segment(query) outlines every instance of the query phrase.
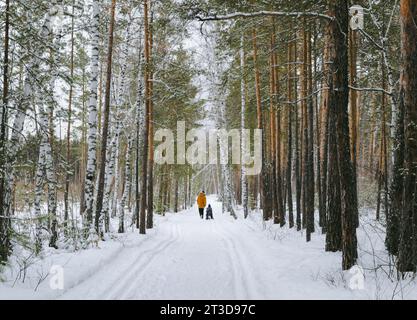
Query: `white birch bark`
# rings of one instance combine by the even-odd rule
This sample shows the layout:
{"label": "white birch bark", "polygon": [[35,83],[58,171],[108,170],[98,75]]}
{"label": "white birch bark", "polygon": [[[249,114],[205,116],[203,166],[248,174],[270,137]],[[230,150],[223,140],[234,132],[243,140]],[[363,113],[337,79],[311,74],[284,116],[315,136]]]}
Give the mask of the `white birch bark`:
{"label": "white birch bark", "polygon": [[[396,133],[396,128],[398,108],[397,109],[398,101],[398,91],[396,81],[399,79],[394,79],[393,69],[390,63],[390,56],[389,49],[387,45],[388,36],[392,23],[396,7],[393,7],[390,19],[386,31],[382,30],[382,26],[386,24],[379,22],[377,16],[373,12],[373,2],[368,0],[369,8],[369,12],[372,21],[378,32],[379,39],[380,43],[380,47],[382,54],[384,63],[387,71],[388,85],[388,91],[392,94],[390,95],[391,107],[391,114],[392,114],[390,126],[390,133],[391,141],[395,141]],[[391,164],[393,164],[395,160],[395,146],[391,150]]]}
{"label": "white birch bark", "polygon": [[39,151],[38,162],[35,181],[35,194],[34,205],[36,221],[35,228],[35,253],[38,254],[41,250],[42,246],[41,233],[41,214],[42,216],[41,207],[41,203],[43,192],[45,167],[44,165],[45,161],[45,157],[44,144],[42,140]]}
{"label": "white birch bark", "polygon": [[133,142],[132,135],[130,135],[128,139],[128,146],[126,154],[125,173],[125,182],[124,189],[121,201],[120,200],[119,215],[119,227],[118,232],[120,233],[124,233],[124,215],[125,215],[124,211],[126,203],[127,200],[131,189],[131,166],[130,157],[133,147]]}
{"label": "white birch bark", "polygon": [[[56,247],[57,232],[56,229],[57,225],[56,214],[57,205],[56,192],[56,185],[57,185],[53,160],[52,148],[53,132],[53,113],[54,99],[53,94],[58,71],[49,66],[48,69],[51,76],[48,92],[41,93],[41,96],[46,98],[34,99],[39,102],[38,109],[38,116],[41,139],[41,143],[39,149],[38,169],[37,170],[35,195],[36,211],[35,213],[38,218],[41,218],[40,205],[44,187],[44,181],[46,181],[48,191],[47,202],[47,216],[51,235],[50,246]],[[41,87],[36,87],[35,93],[41,91]],[[59,47],[59,38],[54,46]]]}
{"label": "white birch bark", "polygon": [[248,215],[248,184],[246,174],[246,170],[244,158],[246,154],[246,141],[245,139],[246,135],[244,134],[245,126],[246,97],[245,92],[244,70],[245,66],[244,41],[243,34],[241,37],[240,59],[241,77],[241,138],[241,192],[242,204],[244,212],[245,219]]}
{"label": "white birch bark", "polygon": [[[211,40],[213,44],[210,52],[208,58],[214,66],[211,76],[213,84],[212,88],[213,94],[216,98],[216,106],[218,111],[217,124],[217,129],[226,129],[227,125],[226,120],[225,97],[227,97],[227,93],[224,84],[219,81],[227,68],[228,63],[224,61],[224,57],[219,57],[215,48],[216,36],[214,36]],[[223,141],[222,135],[218,134],[218,138],[220,145],[220,168],[222,211],[227,211],[236,219],[237,217],[234,210],[234,200],[232,180],[229,162],[227,158],[229,145],[227,140]]]}
{"label": "white birch bark", "polygon": [[[57,216],[57,181],[54,164],[52,149],[52,144],[54,133],[54,119],[53,114],[55,102],[54,96],[56,80],[58,77],[59,70],[50,66],[49,68],[52,75],[49,88],[49,93],[46,97],[47,102],[48,118],[50,115],[50,123],[48,120],[48,129],[46,137],[47,138],[45,150],[45,168],[48,191],[48,219],[50,223],[49,227],[50,231],[50,239],[49,246],[52,247],[57,248],[56,244],[58,237],[58,233],[57,229],[58,225]],[[62,27],[56,37],[54,45],[56,54],[59,58],[59,53],[62,35]]]}
{"label": "white birch bark", "polygon": [[[116,155],[116,150],[117,146],[116,145],[117,137],[113,136],[111,143],[107,151],[106,162],[105,167],[106,165],[105,172],[106,172],[105,179],[105,193],[103,199],[103,206],[100,217],[104,220],[105,232],[109,232],[110,223],[109,215],[111,190],[114,174],[115,159]],[[116,133],[119,129],[115,127],[115,131]]]}
{"label": "white birch bark", "polygon": [[[32,93],[40,94],[42,98],[35,97],[34,101],[39,102],[38,113],[39,126],[41,137],[41,143],[39,149],[39,155],[35,186],[35,215],[37,219],[36,228],[36,252],[41,251],[41,231],[43,219],[41,211],[41,201],[43,193],[44,181],[45,175],[48,189],[47,206],[47,220],[50,224],[51,237],[50,246],[56,247],[57,232],[56,229],[56,210],[57,206],[56,201],[56,181],[53,163],[52,146],[51,148],[53,129],[49,127],[49,121],[48,112],[52,114],[54,100],[53,97],[53,90],[57,75],[56,71],[51,70],[51,66],[47,67],[51,74],[51,78],[47,92],[43,92],[41,87],[38,81],[32,83],[33,88]],[[42,31],[46,38],[50,38],[53,32],[51,22],[51,14],[42,27]],[[56,14],[60,11],[53,1],[52,7]],[[42,62],[38,61],[36,66],[39,68]]]}
{"label": "white birch bark", "polygon": [[87,163],[85,179],[85,208],[84,217],[85,227],[91,230],[92,228],[93,215],[94,185],[96,173],[96,161],[97,129],[97,96],[99,67],[99,21],[100,13],[99,4],[99,0],[93,0],[93,8],[91,24],[91,32],[92,36],[91,41],[91,75],[89,87],[88,120],[88,133],[87,142],[88,146]]}
{"label": "white birch bark", "polygon": [[[137,93],[135,114],[136,116],[136,151],[136,158],[135,169],[138,180],[141,175],[137,175],[138,171],[139,173],[138,166],[139,161],[143,148],[141,147],[143,139],[145,139],[145,116],[144,91],[144,81],[143,76],[141,71],[142,65],[142,61],[144,61],[142,50],[140,48],[140,53],[141,51],[138,67],[138,76]],[[137,184],[135,180],[135,193],[140,194],[140,179]],[[132,218],[131,225],[134,225],[136,222],[136,214],[132,214]],[[135,201],[135,212],[140,209],[136,207],[137,201]]]}
{"label": "white birch bark", "polygon": [[[237,217],[234,211],[233,200],[233,188],[229,165],[226,156],[228,154],[227,149],[229,147],[227,141],[223,141],[219,135],[220,145],[221,172],[223,179],[224,194],[223,198],[224,206],[227,212],[229,212],[234,218],[238,218]],[[224,128],[225,124],[225,103],[221,101],[220,106],[220,111],[219,113],[220,117],[219,122]]]}
{"label": "white birch bark", "polygon": [[116,98],[116,107],[117,123],[116,128],[118,129],[116,132],[116,144],[115,167],[115,179],[113,196],[111,214],[112,217],[116,217],[117,211],[118,192],[120,189],[119,161],[120,157],[120,139],[122,123],[121,124],[122,119],[123,111],[122,109],[125,103],[126,72],[128,64],[129,47],[130,35],[130,23],[129,23],[126,30],[126,42],[121,54],[123,63],[120,76],[121,80],[119,91]]}
{"label": "white birch bark", "polygon": [[[48,220],[51,224],[50,229],[54,223],[56,228],[56,211],[57,207],[56,198],[56,180],[54,170],[51,142],[51,138],[49,134],[48,119],[48,113],[46,108],[41,104],[39,107],[39,126],[42,138],[41,139],[41,143],[39,149],[38,165],[36,177],[35,200],[35,214],[38,219],[42,219],[41,204],[43,194],[45,178],[47,183],[48,191],[47,205],[48,215],[47,213]],[[51,236],[56,237],[56,229],[51,230],[52,232]],[[50,244],[55,247],[56,238]],[[39,234],[37,234],[38,239]]]}
{"label": "white birch bark", "polygon": [[[30,108],[31,100],[35,90],[36,81],[35,77],[39,69],[41,63],[40,56],[42,55],[40,47],[36,47],[37,51],[33,53],[32,57],[28,65],[23,87],[23,96],[17,107],[17,111],[13,123],[11,136],[7,146],[8,153],[7,158],[8,156],[6,175],[7,182],[6,185],[4,199],[5,212],[8,214],[10,210],[12,190],[15,180],[15,175],[14,166],[17,153],[21,145],[22,135],[27,114]],[[52,32],[51,18],[58,14],[58,8],[52,4],[50,8],[46,14],[42,25],[39,32],[39,37],[44,39],[50,36]],[[40,211],[36,209],[36,203],[35,206],[35,213]]]}

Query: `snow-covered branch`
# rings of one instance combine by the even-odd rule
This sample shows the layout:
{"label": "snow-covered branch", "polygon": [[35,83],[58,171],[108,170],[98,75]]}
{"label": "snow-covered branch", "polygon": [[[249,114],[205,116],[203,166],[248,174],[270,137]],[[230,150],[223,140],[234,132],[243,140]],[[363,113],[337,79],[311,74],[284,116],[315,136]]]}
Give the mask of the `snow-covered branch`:
{"label": "snow-covered branch", "polygon": [[293,12],[271,11],[266,11],[261,11],[249,13],[245,12],[237,12],[229,14],[223,15],[217,15],[203,16],[198,14],[194,17],[201,21],[210,21],[229,20],[239,18],[243,18],[266,17],[270,16],[289,17],[294,17],[298,18],[302,17],[319,18],[331,21],[334,18],[328,15],[315,12]]}
{"label": "snow-covered branch", "polygon": [[349,86],[349,88],[356,91],[365,92],[379,92],[384,93],[390,96],[392,95],[392,92],[390,92],[382,88],[360,88],[352,86]]}

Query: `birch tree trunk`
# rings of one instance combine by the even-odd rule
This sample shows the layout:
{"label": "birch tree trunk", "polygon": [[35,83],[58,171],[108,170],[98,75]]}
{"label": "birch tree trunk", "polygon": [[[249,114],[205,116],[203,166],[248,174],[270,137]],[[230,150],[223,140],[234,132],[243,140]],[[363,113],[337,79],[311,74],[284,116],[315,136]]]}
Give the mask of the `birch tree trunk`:
{"label": "birch tree trunk", "polygon": [[99,0],[93,0],[93,10],[91,24],[91,65],[89,91],[88,116],[88,129],[87,144],[88,148],[87,157],[87,162],[84,188],[85,212],[83,216],[84,220],[84,227],[91,233],[93,218],[94,195],[96,172],[97,133],[97,106],[98,90],[99,62],[99,42],[100,38],[99,29],[100,9],[99,4]]}
{"label": "birch tree trunk", "polygon": [[[57,205],[57,184],[54,165],[53,162],[52,145],[54,133],[53,122],[53,107],[55,103],[53,96],[57,72],[50,62],[49,71],[51,78],[46,90],[46,92],[42,92],[43,89],[38,80],[33,87],[37,93],[41,92],[41,97],[35,97],[34,101],[39,104],[38,109],[40,134],[41,136],[41,143],[39,149],[39,153],[38,166],[36,178],[35,201],[35,213],[37,221],[36,236],[36,251],[39,252],[42,246],[41,239],[41,230],[44,218],[41,214],[41,204],[45,179],[46,178],[48,192],[47,199],[47,220],[49,225],[50,235],[50,239],[49,246],[56,248],[57,234],[57,219],[56,215]],[[48,27],[49,31],[46,39],[53,41],[51,20],[49,20]],[[59,48],[59,44],[60,38],[58,37],[55,44],[51,43],[55,48]],[[53,6],[57,12],[59,9],[54,6]]]}
{"label": "birch tree trunk", "polygon": [[[224,191],[223,200],[225,208],[225,211],[229,212],[231,216],[237,219],[234,209],[233,200],[233,190],[232,179],[229,166],[228,164],[228,160],[226,156],[228,154],[227,150],[228,146],[228,140],[224,139],[219,135],[220,145],[220,149],[221,171],[223,179]],[[220,115],[219,119],[219,123],[224,129],[226,126],[225,119],[225,104],[222,100],[219,105],[220,110],[219,115]],[[225,95],[221,94],[219,96],[223,97]]]}
{"label": "birch tree trunk", "polygon": [[104,117],[102,135],[100,161],[101,164],[99,174],[99,178],[97,192],[97,199],[95,219],[95,228],[97,233],[101,235],[102,229],[102,225],[103,215],[102,213],[103,207],[104,190],[106,167],[107,144],[109,133],[109,124],[110,104],[111,92],[113,48],[114,30],[115,22],[116,0],[112,0],[110,12],[110,20],[108,44],[107,66],[106,77],[106,87],[104,107]]}
{"label": "birch tree trunk", "polygon": [[[40,47],[36,47],[36,51],[32,56],[28,64],[27,71],[23,86],[23,95],[17,106],[17,111],[14,119],[11,136],[8,142],[7,147],[8,152],[7,157],[6,170],[5,172],[7,181],[4,188],[3,197],[4,216],[9,216],[12,197],[12,191],[15,181],[15,174],[14,167],[17,153],[21,144],[21,133],[23,130],[27,112],[30,106],[33,93],[36,83],[35,76],[39,71],[41,51]],[[39,32],[39,37],[46,40],[52,33],[51,21],[52,17],[56,15],[58,11],[56,6],[50,6]],[[36,202],[35,204],[35,214],[36,212]],[[39,229],[38,223],[37,225],[36,229]],[[39,230],[35,232],[39,235]]]}
{"label": "birch tree trunk", "polygon": [[[100,215],[104,221],[104,230],[106,233],[109,232],[110,222],[109,209],[110,211],[110,200],[112,188],[114,180],[114,168],[115,164],[116,152],[117,144],[116,146],[117,137],[113,136],[112,140],[108,148],[106,157],[105,168],[104,188],[105,188],[103,199],[103,206]],[[115,134],[119,130],[117,122],[115,130],[114,128]],[[115,190],[112,191],[115,192]]]}
{"label": "birch tree trunk", "polygon": [[72,111],[73,90],[74,72],[74,24],[75,4],[75,0],[73,0],[72,5],[71,30],[71,42],[70,65],[70,77],[71,81],[70,85],[68,103],[68,115],[67,134],[66,159],[67,157],[65,181],[64,204],[64,227],[66,230],[68,226],[69,210],[69,191],[71,174],[70,172],[71,150],[71,133]]}
{"label": "birch tree trunk", "polygon": [[144,151],[144,146],[142,146],[142,142],[144,142],[144,138],[146,134],[145,117],[146,119],[146,104],[144,104],[144,81],[143,76],[141,70],[142,68],[143,54],[141,49],[140,51],[138,69],[139,70],[138,75],[137,99],[136,102],[136,138],[135,147],[136,151],[135,170],[135,212],[132,216],[132,224],[136,223],[137,228],[139,228],[139,223],[140,207],[141,203],[140,194],[141,189],[140,180],[140,170],[139,163]]}
{"label": "birch tree trunk", "polygon": [[247,218],[249,210],[248,209],[248,183],[246,175],[246,170],[244,158],[247,152],[245,148],[246,144],[245,138],[246,136],[244,133],[245,128],[246,106],[246,96],[245,73],[245,62],[244,41],[244,37],[242,33],[241,38],[240,47],[240,57],[241,79],[241,140],[241,155],[242,159],[241,164],[241,190],[242,204],[244,213],[244,217]]}
{"label": "birch tree trunk", "polygon": [[130,22],[126,29],[126,42],[123,48],[121,56],[123,62],[120,75],[121,80],[119,89],[116,100],[116,118],[117,123],[116,128],[118,129],[116,132],[116,144],[115,167],[115,179],[111,213],[111,217],[115,217],[117,214],[118,196],[118,192],[120,189],[119,161],[120,159],[120,139],[122,128],[123,109],[125,102],[125,98],[126,76],[126,72],[128,64],[129,47],[130,35]]}
{"label": "birch tree trunk", "polygon": [[124,212],[127,200],[130,193],[131,187],[131,165],[130,156],[132,152],[133,146],[133,139],[131,134],[128,139],[128,146],[126,154],[125,173],[125,183],[122,197],[120,202],[119,213],[119,227],[118,232],[120,233],[124,233],[125,231],[124,224],[124,220],[125,212]]}

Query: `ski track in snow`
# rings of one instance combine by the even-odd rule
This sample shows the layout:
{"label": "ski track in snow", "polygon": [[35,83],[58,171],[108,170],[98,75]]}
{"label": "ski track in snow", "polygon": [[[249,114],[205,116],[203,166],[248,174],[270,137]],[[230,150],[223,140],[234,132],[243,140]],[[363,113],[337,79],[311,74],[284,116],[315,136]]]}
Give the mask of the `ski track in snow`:
{"label": "ski track in snow", "polygon": [[[160,298],[180,299],[190,297],[196,299],[216,299],[220,297],[235,299],[261,299],[266,298],[260,289],[264,282],[259,277],[260,267],[252,262],[250,256],[252,247],[245,247],[240,244],[239,230],[232,230],[238,228],[243,231],[243,235],[247,237],[248,231],[230,216],[221,212],[221,203],[217,202],[214,197],[208,197],[214,211],[215,219],[209,221],[200,219],[196,207],[171,216],[169,220],[157,226],[157,232],[149,239],[140,243],[135,247],[123,247],[114,261],[102,266],[95,274],[65,291],[58,299],[156,299]],[[187,292],[187,286],[193,289]]]}
{"label": "ski track in snow", "polygon": [[[225,244],[227,251],[228,251],[234,280],[235,294],[235,298],[240,299],[247,299],[258,298],[258,299],[262,296],[256,287],[257,282],[254,276],[256,269],[252,268],[252,271],[248,266],[248,258],[244,255],[248,254],[246,252],[242,252],[240,248],[238,250],[238,245],[236,240],[225,232],[224,228],[219,228],[217,223],[216,226],[215,231],[221,236],[222,240]],[[240,296],[241,293],[244,296]]]}
{"label": "ski track in snow", "polygon": [[[289,229],[279,230],[279,239],[268,238],[261,221],[251,217],[247,220],[240,218],[236,220],[226,213],[221,212],[222,204],[216,200],[216,196],[208,196],[207,202],[213,206],[214,220],[202,220],[199,216],[196,206],[176,214],[170,213],[163,218],[157,216],[155,228],[146,235],[126,233],[127,242],[109,259],[105,259],[86,275],[85,271],[72,267],[65,271],[72,280],[63,292],[52,292],[45,287],[43,292],[38,292],[36,298],[46,297],[60,299],[193,299],[197,300],[230,299],[244,300],[249,299],[337,299],[368,298],[344,288],[332,287],[317,275],[323,270],[324,275],[331,271],[325,266],[333,266],[340,262],[338,255],[324,253],[322,240],[318,237],[310,244],[304,244],[304,236]],[[322,266],[316,261],[323,261]]]}
{"label": "ski track in snow", "polygon": [[[256,236],[256,229],[221,212],[221,203],[216,201],[216,197],[208,196],[208,202],[213,206],[214,220],[201,220],[195,207],[177,214],[170,215],[168,220],[156,226],[156,232],[148,239],[134,246],[123,247],[114,260],[100,267],[95,274],[65,291],[58,299],[222,299],[263,299],[280,298],[272,293],[280,291],[275,282],[270,283],[273,277],[279,278],[276,269],[288,264],[281,260],[270,265],[271,253],[265,243],[271,241]],[[272,268],[276,271],[271,275]]]}

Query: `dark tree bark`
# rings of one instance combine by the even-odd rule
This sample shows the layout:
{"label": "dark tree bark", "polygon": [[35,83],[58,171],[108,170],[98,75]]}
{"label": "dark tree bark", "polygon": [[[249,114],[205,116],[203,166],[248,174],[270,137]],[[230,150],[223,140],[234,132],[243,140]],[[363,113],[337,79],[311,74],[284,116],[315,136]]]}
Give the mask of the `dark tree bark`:
{"label": "dark tree bark", "polygon": [[342,247],[343,259],[342,264],[343,270],[348,270],[356,263],[357,253],[356,224],[358,213],[354,171],[351,159],[350,150],[349,125],[348,109],[349,95],[348,62],[348,41],[349,25],[348,0],[329,0],[329,6],[330,12],[336,18],[330,24],[330,40],[334,46],[331,52],[332,63],[331,68],[331,72],[333,80],[333,87],[329,94],[329,108],[335,111],[337,118],[337,138],[338,160],[340,179],[340,184],[342,211]]}
{"label": "dark tree bark", "polygon": [[292,45],[290,42],[288,45],[288,74],[288,100],[290,104],[288,106],[288,129],[287,138],[288,142],[287,151],[287,158],[286,181],[286,188],[289,216],[289,225],[291,229],[294,225],[293,205],[292,190],[292,138],[293,140],[292,133],[293,110],[293,106],[291,103],[292,99],[293,81],[292,76],[293,76],[291,63],[293,60],[293,54]]}
{"label": "dark tree bark", "polygon": [[[148,88],[146,101],[147,99],[149,107],[148,111],[149,113],[148,119],[149,123],[148,130],[148,143],[149,147],[148,156],[148,177],[147,188],[148,186],[147,195],[147,209],[146,228],[149,229],[153,228],[153,172],[154,162],[153,123],[153,102],[152,98],[153,86],[153,71],[152,60],[153,34],[152,26],[153,20],[153,15],[151,15],[148,27],[147,38],[146,36],[149,47],[148,51],[147,64],[149,69],[148,76]],[[151,0],[145,0],[146,10],[149,10],[151,13]]]}
{"label": "dark tree bark", "polygon": [[150,83],[149,79],[150,73],[150,49],[149,28],[148,5],[148,0],[144,0],[144,21],[145,43],[144,53],[145,57],[145,125],[145,129],[143,132],[143,141],[142,166],[141,178],[140,211],[139,218],[137,221],[137,226],[141,235],[146,233],[146,214],[147,206],[152,205],[148,203],[148,155],[150,120]]}
{"label": "dark tree bark", "polygon": [[166,164],[160,168],[159,177],[159,192],[158,196],[157,213],[163,213],[164,211],[164,197],[166,190],[165,192],[166,178],[167,172],[166,167],[167,169],[167,164]]}
{"label": "dark tree bark", "polygon": [[[320,200],[319,207],[319,224],[322,228],[322,232],[326,234],[328,211],[327,205],[328,195],[327,191],[328,183],[328,173],[329,141],[329,118],[328,105],[329,89],[323,89],[320,114],[320,134],[319,138],[320,144],[320,170],[321,174],[320,178],[321,182],[321,189],[322,191],[319,195]],[[329,70],[329,39],[328,28],[326,32],[324,55],[323,60],[324,80],[322,84],[325,87],[330,87],[331,81]]]}
{"label": "dark tree bark", "polygon": [[400,272],[416,271],[417,261],[417,188],[417,116],[417,27],[416,23],[417,19],[417,2],[410,0],[401,0],[401,42],[402,64],[400,84],[400,93],[404,106],[405,153],[404,174],[404,199],[401,226],[400,235],[400,244],[397,267]]}
{"label": "dark tree bark", "polygon": [[[274,92],[275,96],[274,100],[276,104],[277,109],[275,113],[275,154],[273,155],[275,158],[275,171],[274,175],[276,178],[276,206],[277,214],[280,225],[282,228],[286,223],[286,217],[284,208],[283,203],[283,183],[281,161],[281,116],[282,114],[281,109],[278,104],[278,98],[280,94],[279,73],[278,59],[278,55],[275,50],[273,58],[274,74],[274,84],[275,88]],[[275,39],[276,35],[274,31],[274,44],[276,41]]]}
{"label": "dark tree bark", "polygon": [[315,189],[314,185],[315,180],[314,171],[314,149],[313,145],[314,135],[314,104],[312,94],[313,94],[312,75],[312,65],[311,34],[310,30],[307,34],[307,54],[308,52],[307,60],[308,66],[307,70],[308,78],[308,87],[307,85],[309,99],[308,97],[307,102],[307,125],[308,127],[307,146],[306,150],[307,154],[306,173],[307,179],[306,189],[307,187],[306,198],[307,229],[306,235],[307,241],[311,241],[311,233],[315,232],[314,222],[315,218],[314,211],[314,207]]}
{"label": "dark tree bark", "polygon": [[326,251],[336,252],[342,249],[342,232],[341,215],[342,209],[341,205],[340,184],[339,164],[336,131],[336,120],[337,116],[334,107],[331,103],[331,93],[333,90],[333,83],[332,79],[329,79],[329,95],[328,99],[329,105],[328,111],[327,132],[326,131],[328,145],[327,188],[327,200],[326,239]]}
{"label": "dark tree bark", "polygon": [[[350,145],[351,149],[351,153],[352,163],[354,178],[354,186],[357,190],[357,150],[359,133],[358,118],[359,111],[358,110],[358,94],[356,90],[350,90],[349,100],[350,98],[351,120],[350,127],[351,141]],[[349,82],[352,87],[357,87],[357,63],[358,41],[358,31],[350,30],[349,33],[349,55],[350,65],[349,63],[350,75]],[[357,228],[359,225],[359,219],[356,219],[355,224]],[[354,201],[357,203],[357,196]],[[357,195],[357,192],[354,193]]]}
{"label": "dark tree bark", "polygon": [[[68,226],[69,212],[69,190],[71,175],[70,169],[71,153],[71,132],[72,110],[73,88],[72,82],[74,78],[74,21],[75,5],[75,1],[73,0],[72,6],[71,29],[71,42],[70,65],[70,76],[71,82],[69,90],[68,105],[68,115],[67,134],[66,157],[67,158],[66,169],[65,183],[64,202],[64,226],[65,230]],[[67,232],[67,230],[64,231]]]}
{"label": "dark tree bark", "polygon": [[297,88],[298,86],[297,63],[297,42],[294,43],[294,51],[293,62],[294,64],[292,78],[293,76],[294,103],[292,108],[295,125],[295,178],[296,200],[296,218],[297,230],[299,231],[305,226],[302,223],[301,200],[302,195],[302,191],[301,160],[301,152],[300,141],[302,138],[302,134],[300,128],[300,123],[303,119],[299,116],[298,103],[295,102],[298,100]]}
{"label": "dark tree bark", "polygon": [[[302,104],[301,102],[302,110],[302,117],[301,136],[302,144],[301,142],[302,158],[301,160],[302,164],[301,174],[302,184],[302,222],[303,228],[307,227],[308,214],[307,209],[307,203],[309,195],[307,194],[308,190],[309,181],[310,177],[307,175],[309,174],[307,170],[309,155],[309,151],[308,147],[309,141],[309,129],[307,105],[309,102],[308,93],[308,33],[306,30],[307,27],[304,21],[303,40],[303,51],[302,74],[302,89],[301,94]],[[308,230],[306,230],[306,237],[308,242],[310,239],[310,234]]]}
{"label": "dark tree bark", "polygon": [[[388,201],[388,169],[387,146],[387,128],[386,124],[387,120],[386,113],[386,109],[387,101],[385,92],[383,92],[382,95],[381,111],[382,115],[381,120],[381,129],[380,150],[378,172],[378,183],[377,204],[376,217],[379,221],[382,204],[381,206],[383,200],[384,213],[387,217]],[[382,73],[382,87],[385,91],[386,88],[385,77],[385,68],[383,62],[381,63]]]}
{"label": "dark tree bark", "polygon": [[404,102],[403,95],[400,95],[400,100],[398,104],[396,119],[396,129],[395,131],[396,135],[394,143],[394,154],[393,175],[390,188],[390,202],[389,209],[387,213],[387,228],[385,244],[389,253],[393,255],[398,255],[400,234],[400,224],[402,213],[404,194],[404,178],[403,174],[404,166],[404,154],[405,150],[404,137]]}
{"label": "dark tree bark", "polygon": [[253,55],[255,75],[255,88],[256,94],[257,116],[257,128],[262,130],[262,167],[260,176],[261,194],[262,200],[263,218],[266,222],[272,215],[272,210],[271,206],[272,196],[270,192],[269,183],[270,169],[271,165],[268,163],[266,163],[265,150],[266,142],[265,144],[266,137],[263,128],[263,113],[261,97],[260,82],[260,74],[258,66],[257,58],[258,54],[257,52],[258,48],[257,43],[257,34],[255,28],[252,33],[253,49]]}
{"label": "dark tree bark", "polygon": [[276,66],[275,39],[275,33],[274,22],[272,18],[272,28],[270,46],[270,114],[270,158],[272,167],[271,170],[272,175],[271,176],[272,201],[273,209],[272,207],[273,214],[274,224],[280,223],[280,219],[282,215],[280,208],[278,199],[277,182],[276,143],[277,136],[276,123],[276,118],[277,108],[276,97],[277,99],[276,92],[277,87],[276,84]]}
{"label": "dark tree bark", "polygon": [[179,180],[180,179],[176,178],[174,184],[174,213],[177,213],[179,210],[178,201],[179,203]]}
{"label": "dark tree bark", "polygon": [[6,153],[5,146],[7,138],[6,132],[7,130],[8,113],[9,79],[9,39],[10,17],[10,1],[6,0],[5,7],[4,55],[3,62],[3,91],[1,111],[0,136],[0,265],[6,262],[11,250],[10,239],[10,223],[8,218],[9,214],[9,210],[5,208],[4,200],[5,180],[5,175]]}

